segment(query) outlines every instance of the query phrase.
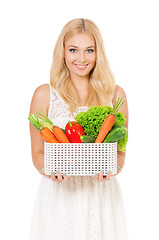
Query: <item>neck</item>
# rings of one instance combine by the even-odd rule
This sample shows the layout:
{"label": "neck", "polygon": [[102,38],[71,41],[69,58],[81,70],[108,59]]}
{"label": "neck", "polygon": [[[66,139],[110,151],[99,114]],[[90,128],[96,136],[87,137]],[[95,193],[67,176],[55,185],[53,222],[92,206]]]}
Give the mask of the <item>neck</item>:
{"label": "neck", "polygon": [[90,80],[89,82],[89,76],[80,77],[78,76],[73,77],[71,74],[71,80],[73,84],[74,85],[77,92],[79,96],[80,101],[80,105],[85,105],[86,102],[88,97],[89,89]]}
{"label": "neck", "polygon": [[78,76],[71,75],[71,80],[75,87],[78,92],[80,92],[84,90],[86,90],[84,91],[88,90],[89,86],[89,75],[87,76],[82,77]]}

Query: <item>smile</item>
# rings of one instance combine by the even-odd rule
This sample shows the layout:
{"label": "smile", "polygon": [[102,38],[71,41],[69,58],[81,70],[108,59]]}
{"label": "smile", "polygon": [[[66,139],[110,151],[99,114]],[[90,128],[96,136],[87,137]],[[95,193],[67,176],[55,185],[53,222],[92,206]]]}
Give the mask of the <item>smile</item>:
{"label": "smile", "polygon": [[85,69],[89,64],[82,65],[76,64],[74,63],[75,66],[79,69]]}

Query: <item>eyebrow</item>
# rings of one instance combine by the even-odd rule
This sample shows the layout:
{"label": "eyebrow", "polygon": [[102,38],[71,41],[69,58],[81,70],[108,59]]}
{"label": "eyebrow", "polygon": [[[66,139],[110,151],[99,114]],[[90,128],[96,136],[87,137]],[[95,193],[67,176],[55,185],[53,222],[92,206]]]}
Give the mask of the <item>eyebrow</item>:
{"label": "eyebrow", "polygon": [[[76,46],[72,45],[68,46],[70,47],[79,48]],[[85,49],[91,48],[95,48],[95,46],[90,46]]]}

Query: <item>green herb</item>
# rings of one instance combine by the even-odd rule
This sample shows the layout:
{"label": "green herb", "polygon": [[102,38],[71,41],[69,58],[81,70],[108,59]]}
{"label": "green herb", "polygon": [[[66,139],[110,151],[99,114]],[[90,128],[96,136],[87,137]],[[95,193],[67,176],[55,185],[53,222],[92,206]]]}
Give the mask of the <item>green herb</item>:
{"label": "green herb", "polygon": [[[92,106],[88,111],[77,114],[75,118],[76,122],[82,126],[86,135],[96,138],[97,137],[103,122],[108,114],[113,113],[113,108],[110,106]],[[112,129],[113,129],[117,126],[124,125],[126,122],[126,118],[125,118],[123,113],[119,112],[117,112],[116,114],[115,112],[116,119],[114,125]],[[124,151],[128,140],[128,134],[126,134],[122,139],[118,140],[118,144],[119,148],[120,151]]]}
{"label": "green herb", "polygon": [[119,140],[117,141],[119,149],[119,151],[121,151],[125,152],[126,151],[126,147],[128,140],[128,131],[127,131],[125,136]]}

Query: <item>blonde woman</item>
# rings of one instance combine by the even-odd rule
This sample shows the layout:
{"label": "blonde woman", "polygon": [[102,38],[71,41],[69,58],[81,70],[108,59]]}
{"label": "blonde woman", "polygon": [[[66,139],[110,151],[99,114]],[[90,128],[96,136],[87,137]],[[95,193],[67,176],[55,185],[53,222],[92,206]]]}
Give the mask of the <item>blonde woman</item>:
{"label": "blonde woman", "polygon": [[[127,239],[126,227],[121,192],[116,178],[109,173],[105,178],[102,172],[97,173],[92,177],[86,176],[70,177],[57,171],[57,177],[54,172],[49,176],[45,176],[44,171],[44,143],[39,133],[34,127],[30,126],[32,153],[33,162],[37,170],[43,175],[41,180],[33,214],[30,240],[50,240],[54,239],[79,240],[110,240]],[[30,113],[35,112],[39,112],[41,108],[45,111],[54,124],[64,128],[66,124],[69,120],[73,121],[77,113],[88,110],[92,105],[113,105],[115,95],[125,98],[125,102],[119,110],[124,113],[127,120],[126,126],[128,127],[128,110],[126,96],[124,90],[120,87],[116,85],[105,54],[103,41],[99,29],[92,20],[79,18],[72,20],[65,25],[58,38],[54,49],[53,58],[50,74],[50,84],[45,84],[38,87],[35,91],[31,102]],[[122,170],[125,160],[125,153],[118,151],[118,173]]]}

